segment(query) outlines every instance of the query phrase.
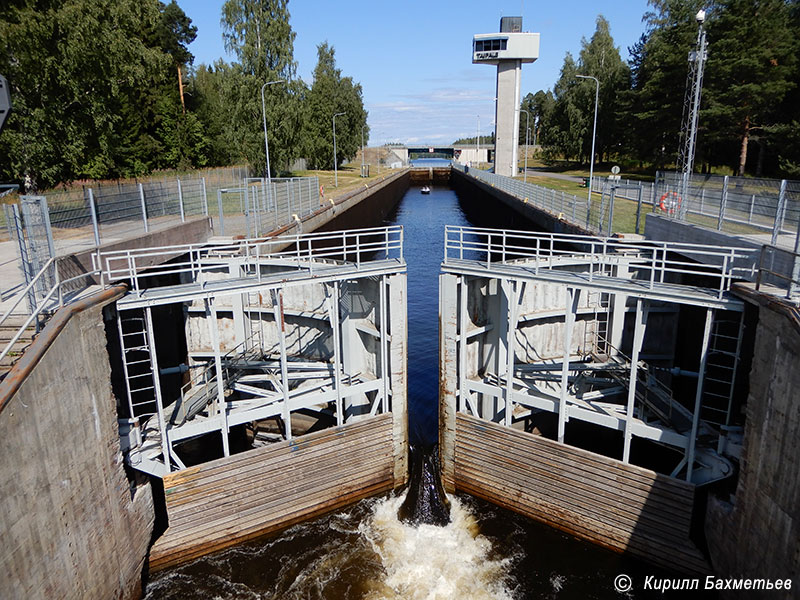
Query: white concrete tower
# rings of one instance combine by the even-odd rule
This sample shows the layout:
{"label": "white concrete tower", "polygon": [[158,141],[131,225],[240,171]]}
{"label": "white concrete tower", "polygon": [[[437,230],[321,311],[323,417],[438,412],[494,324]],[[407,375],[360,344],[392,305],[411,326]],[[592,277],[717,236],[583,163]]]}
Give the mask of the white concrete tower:
{"label": "white concrete tower", "polygon": [[495,155],[494,159],[495,173],[508,176],[516,175],[518,162],[520,81],[522,63],[534,62],[539,57],[539,33],[522,33],[522,17],[501,17],[500,33],[478,34],[473,37],[473,63],[497,65],[497,73],[495,131]]}

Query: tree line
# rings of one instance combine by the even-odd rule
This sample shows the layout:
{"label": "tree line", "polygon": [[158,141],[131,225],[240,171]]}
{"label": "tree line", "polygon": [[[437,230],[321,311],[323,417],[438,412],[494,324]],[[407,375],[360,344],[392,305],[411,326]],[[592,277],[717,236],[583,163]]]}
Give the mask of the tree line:
{"label": "tree line", "polygon": [[[576,77],[584,74],[599,79],[599,93],[595,159],[601,161],[623,161],[642,168],[673,169],[679,148],[690,51],[695,49],[698,33],[697,12],[705,8],[708,54],[702,90],[695,168],[706,173],[721,167],[738,175],[800,177],[800,62],[798,58],[800,35],[800,2],[793,0],[650,0],[651,10],[644,15],[645,31],[629,51],[630,61],[623,61],[610,33],[608,21],[599,15],[591,39],[584,38],[577,59],[567,52],[558,80],[551,89],[525,95],[521,107],[530,112],[531,141],[535,136],[546,157],[588,162],[591,152],[596,86],[593,80]],[[525,139],[525,119],[520,120],[520,141]]]}
{"label": "tree line", "polygon": [[317,48],[318,62],[310,85],[297,78],[288,0],[225,0],[221,16],[225,48],[236,60],[196,66],[187,46],[195,39],[198,30],[174,0],[167,4],[158,0],[5,0],[0,7],[0,71],[8,80],[13,109],[0,136],[0,181],[15,182],[30,192],[81,179],[127,178],[145,175],[159,169],[184,169],[247,163],[255,173],[266,173],[262,101],[263,90],[272,176],[287,171],[295,158],[306,158],[310,168],[332,168],[333,159],[332,118],[337,112],[337,163],[354,156],[368,130],[360,85],[336,67],[335,49],[323,41]]}

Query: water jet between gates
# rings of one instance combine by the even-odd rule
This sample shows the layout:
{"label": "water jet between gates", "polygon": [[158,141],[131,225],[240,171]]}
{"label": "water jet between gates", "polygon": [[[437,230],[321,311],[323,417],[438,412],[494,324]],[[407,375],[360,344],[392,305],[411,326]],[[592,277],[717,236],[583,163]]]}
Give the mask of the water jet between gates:
{"label": "water jet between gates", "polygon": [[411,469],[410,476],[406,497],[398,511],[398,519],[406,524],[417,525],[424,524],[440,526],[445,526],[451,522],[450,509],[450,504],[442,485],[438,448],[437,444],[430,447],[410,446]]}

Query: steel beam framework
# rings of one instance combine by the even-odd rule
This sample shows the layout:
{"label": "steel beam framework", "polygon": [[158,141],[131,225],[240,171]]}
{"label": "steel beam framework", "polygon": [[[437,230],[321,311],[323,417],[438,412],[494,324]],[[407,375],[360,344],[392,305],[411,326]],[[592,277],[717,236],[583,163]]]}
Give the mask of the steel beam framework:
{"label": "steel beam framework", "polygon": [[[356,420],[392,411],[405,416],[406,362],[405,264],[401,258],[369,260],[352,250],[360,264],[307,257],[305,270],[283,258],[214,255],[194,262],[194,280],[175,286],[148,289],[143,283],[116,304],[124,377],[127,387],[127,418],[121,420],[120,429],[129,465],[158,477],[186,467],[179,455],[181,442],[215,432],[221,434],[223,456],[231,455],[230,432],[233,426],[276,418],[280,424],[280,438],[290,440],[298,433],[292,418],[299,412],[316,417],[320,426],[342,426]],[[153,311],[170,304],[184,306],[190,364],[166,368],[167,372],[190,372],[178,398],[165,397],[161,377],[165,370],[158,360],[159,345],[166,338],[153,327]],[[305,308],[311,298],[318,302],[319,310]]]}

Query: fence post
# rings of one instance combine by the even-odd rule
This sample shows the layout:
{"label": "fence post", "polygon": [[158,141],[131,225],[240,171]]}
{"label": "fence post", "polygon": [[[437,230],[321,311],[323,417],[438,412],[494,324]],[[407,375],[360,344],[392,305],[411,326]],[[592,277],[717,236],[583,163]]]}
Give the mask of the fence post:
{"label": "fence post", "polygon": [[800,224],[799,222],[794,244],[794,254],[792,257],[792,262],[793,266],[791,279],[789,283],[787,294],[787,299],[791,299],[800,287],[800,255],[797,253],[800,253]]}
{"label": "fence post", "polygon": [[718,221],[717,230],[721,232],[724,219],[727,199],[727,195],[729,176],[724,176],[722,193],[720,201],[720,205]]}
{"label": "fence post", "polygon": [[203,202],[204,216],[208,217],[209,216],[207,196],[206,183],[205,177],[202,177],[201,179],[203,198]]}
{"label": "fence post", "polygon": [[657,172],[656,177],[651,189],[652,190],[651,197],[651,204],[652,212],[655,213],[656,211],[656,198],[660,172]]}
{"label": "fence post", "polygon": [[177,178],[177,187],[179,203],[181,222],[184,223],[185,221],[185,216],[184,203],[182,191],[182,187],[180,178]]}
{"label": "fence post", "polygon": [[96,247],[100,247],[100,239],[99,232],[98,221],[94,197],[92,188],[88,188],[88,198],[93,227],[94,238]]}
{"label": "fence post", "polygon": [[145,197],[142,183],[138,183],[141,206],[143,223],[144,224],[144,228],[145,234],[149,232],[146,207]]}
{"label": "fence post", "polygon": [[251,239],[255,237],[251,232],[250,219],[251,212],[249,202],[249,198],[247,184],[245,181],[244,194],[244,198],[243,202],[240,202],[245,219],[245,229],[246,233],[245,236],[247,239]]}
{"label": "fence post", "polygon": [[787,181],[782,179],[779,193],[778,202],[771,240],[771,245],[776,246],[778,237],[783,224],[786,207],[785,195]]}
{"label": "fence post", "polygon": [[611,185],[610,196],[609,214],[608,227],[608,236],[611,236],[613,233],[613,224],[614,206],[616,187],[617,186]]}
{"label": "fence post", "polygon": [[219,215],[220,231],[220,236],[225,236],[224,219],[223,214],[222,189],[218,189],[217,194]]}
{"label": "fence post", "polygon": [[704,204],[704,197],[705,189],[703,188],[701,189],[700,206],[700,211],[699,211],[701,215],[703,214]]}
{"label": "fence post", "polygon": [[642,207],[643,197],[643,188],[641,184],[638,189],[637,209],[636,218],[636,222],[635,231],[637,235],[640,234],[640,223]]}

